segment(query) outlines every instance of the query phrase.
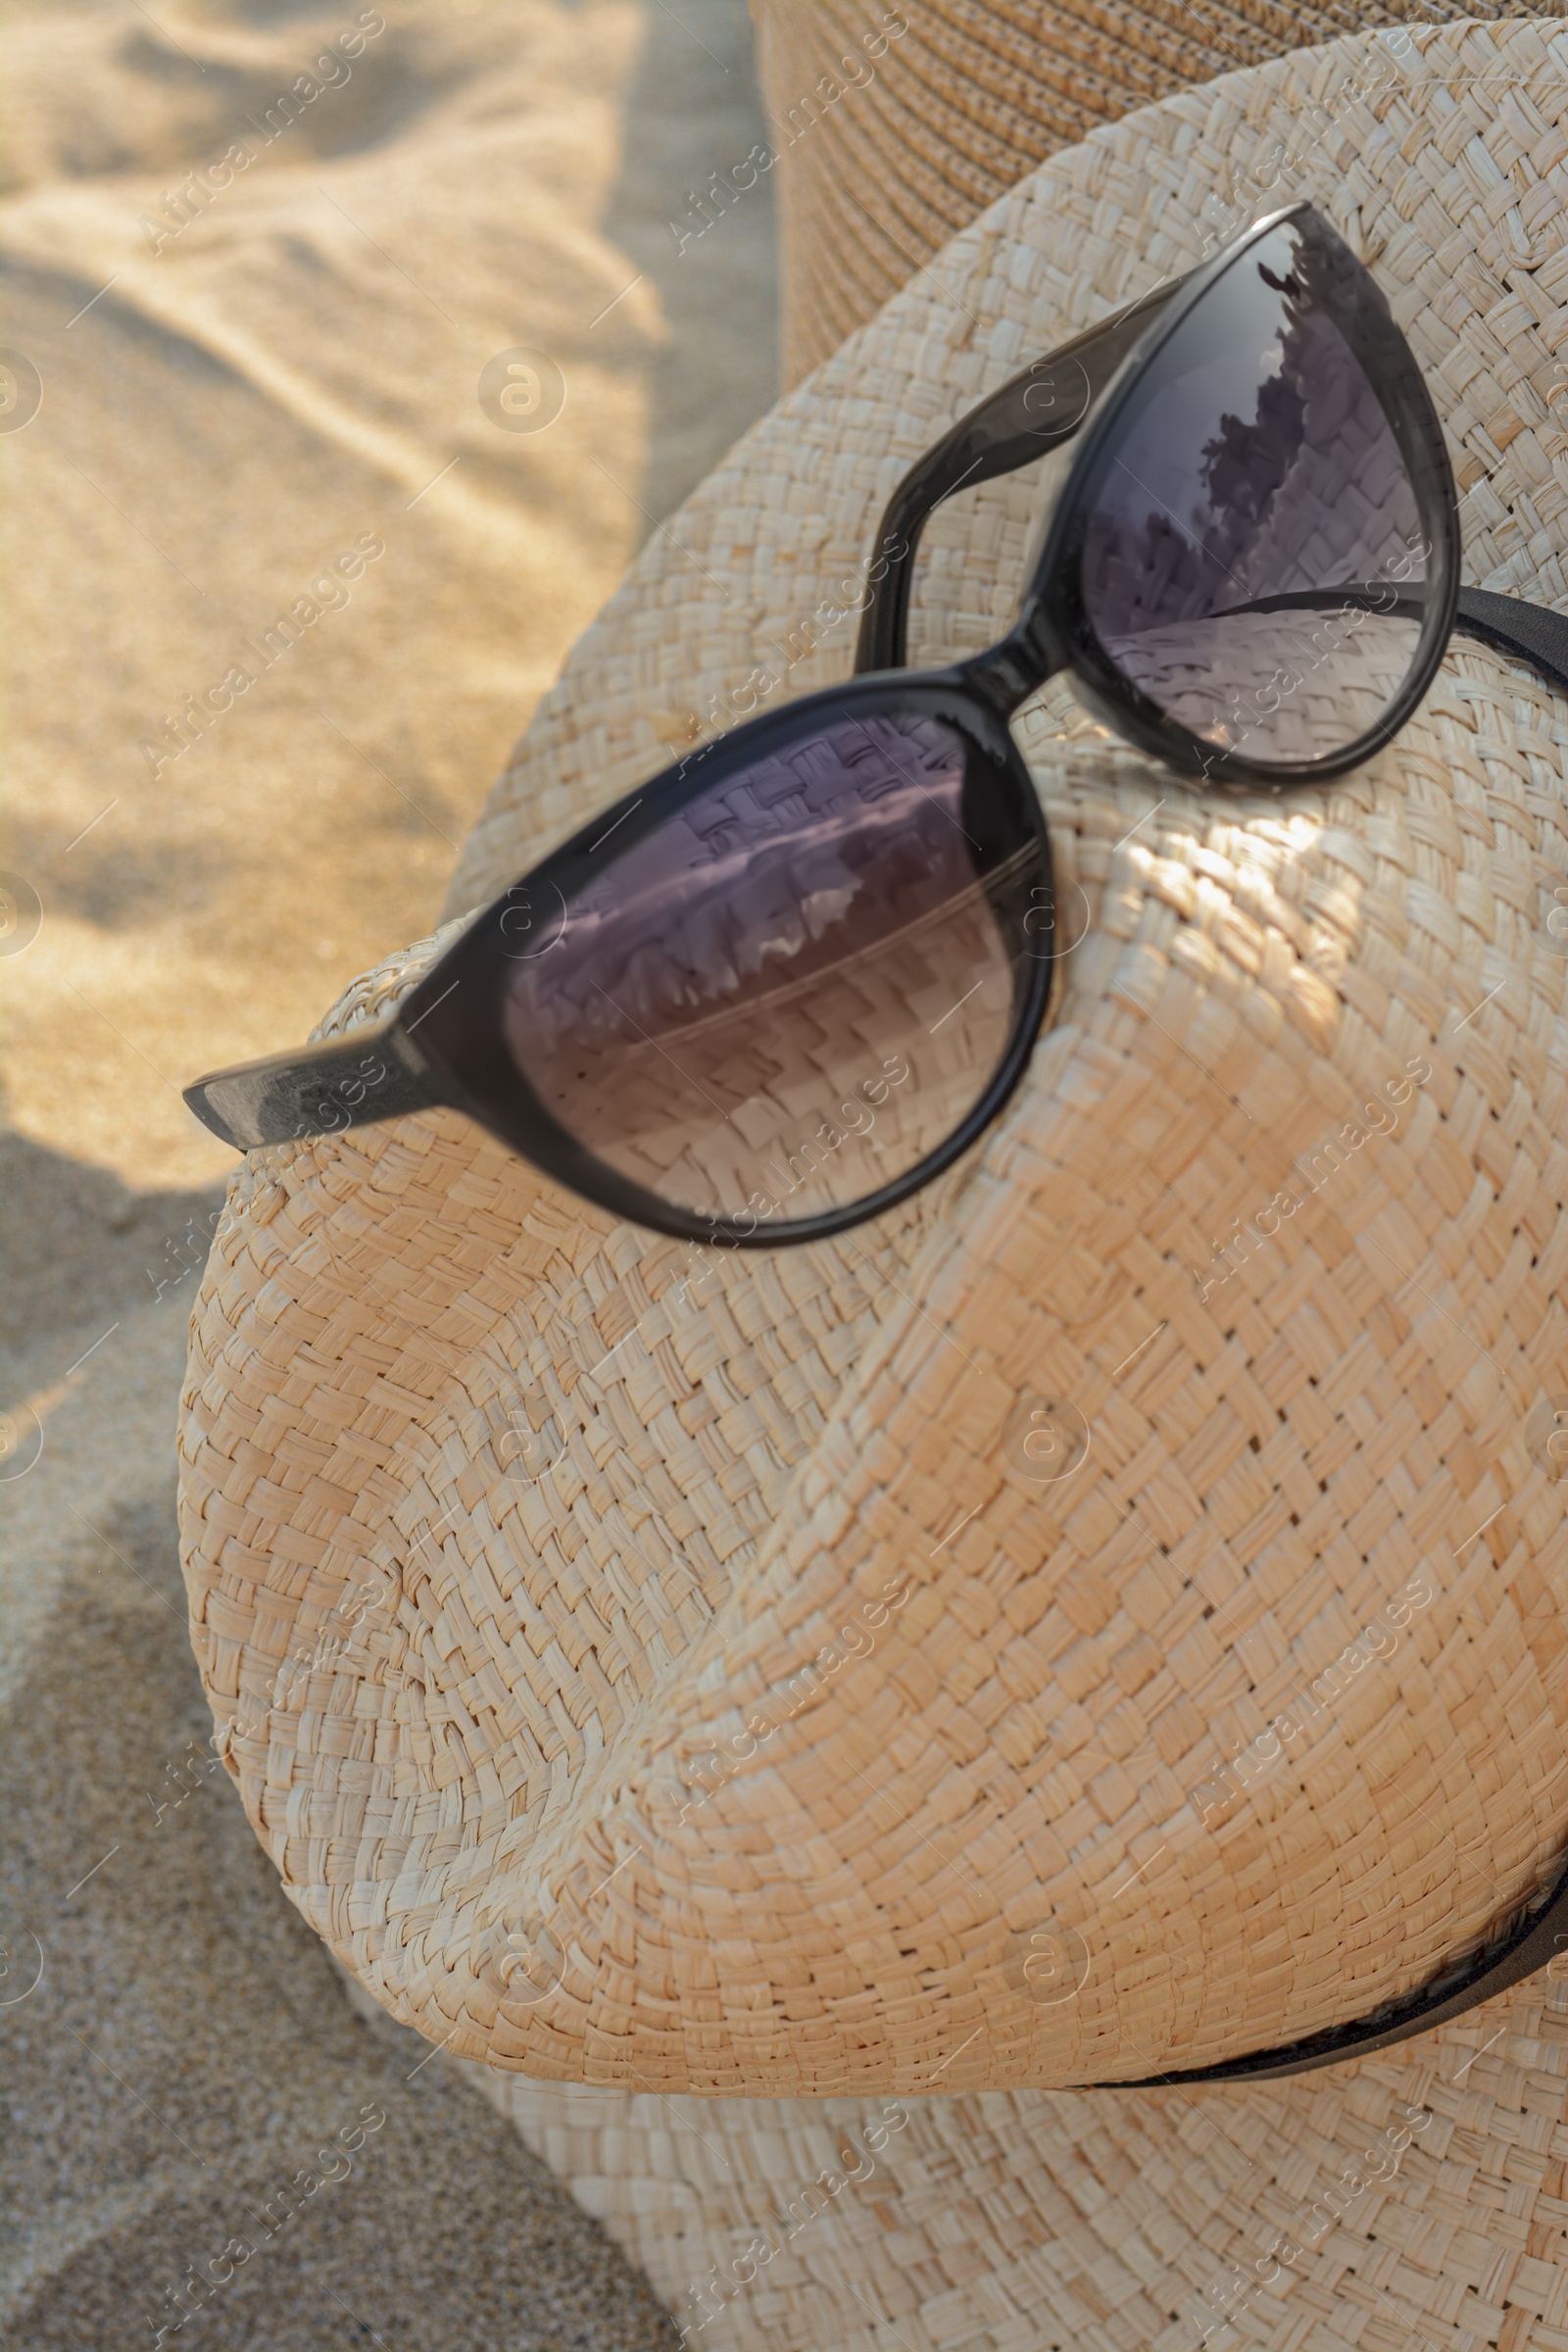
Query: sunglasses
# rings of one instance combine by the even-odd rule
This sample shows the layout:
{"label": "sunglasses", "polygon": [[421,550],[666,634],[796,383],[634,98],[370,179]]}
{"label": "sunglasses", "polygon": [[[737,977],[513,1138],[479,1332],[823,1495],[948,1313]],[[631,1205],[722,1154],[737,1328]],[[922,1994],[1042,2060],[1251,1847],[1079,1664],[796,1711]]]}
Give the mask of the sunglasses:
{"label": "sunglasses", "polygon": [[[446,1105],[463,1111],[550,1177],[618,1218],[693,1242],[750,1248],[805,1243],[873,1218],[946,1170],[1000,1113],[1025,1071],[1062,955],[1046,817],[1008,722],[1049,678],[1069,671],[1083,700],[1120,735],[1195,781],[1279,788],[1331,779],[1388,744],[1422,701],[1455,625],[1568,685],[1568,619],[1510,598],[1460,588],[1457,497],[1439,420],[1413,354],[1365,268],[1310,207],[1297,204],[1018,375],[960,421],[907,475],[887,509],[871,562],[854,679],[724,732],[603,812],[486,908],[379,1026],[203,1076],[184,1097],[210,1130],[242,1151]],[[1018,469],[1084,430],[1010,630],[985,653],[941,669],[904,672],[915,554],[928,516],[955,492]]]}

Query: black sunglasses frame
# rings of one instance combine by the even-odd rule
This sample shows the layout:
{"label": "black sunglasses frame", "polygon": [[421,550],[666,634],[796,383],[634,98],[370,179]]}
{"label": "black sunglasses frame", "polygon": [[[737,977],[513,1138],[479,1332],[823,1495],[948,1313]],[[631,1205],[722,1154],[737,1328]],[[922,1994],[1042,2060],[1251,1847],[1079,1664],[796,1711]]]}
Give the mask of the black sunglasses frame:
{"label": "black sunglasses frame", "polygon": [[[730,729],[611,806],[483,910],[386,1020],[316,1046],[209,1073],[183,1091],[202,1123],[240,1151],[306,1138],[440,1105],[461,1110],[552,1179],[616,1217],[692,1243],[758,1250],[808,1243],[865,1223],[922,1189],[960,1157],[1004,1108],[1023,1076],[1047,1011],[1055,965],[1050,843],[1043,811],[1008,721],[1031,693],[1065,668],[1118,731],[1189,778],[1275,787],[1325,780],[1365,759],[1396,734],[1431,684],[1454,622],[1539,667],[1568,691],[1568,619],[1509,598],[1457,589],[1460,525],[1442,429],[1414,358],[1369,275],[1306,204],[1277,211],[1182,279],[1156,289],[1020,373],[962,419],[906,475],[881,521],[852,679]],[[575,894],[601,871],[594,858],[613,837],[618,855],[729,772],[822,729],[890,712],[941,718],[963,736],[971,774],[983,767],[1009,802],[1040,861],[1038,943],[1020,961],[1007,1047],[985,1088],[954,1133],[902,1176],[857,1201],[795,1220],[713,1216],[672,1204],[592,1154],[554,1119],[504,1050],[500,1006],[509,969],[523,956],[547,953]],[[1374,730],[1336,756],[1287,770],[1250,762],[1177,726],[1124,679],[1094,637],[1079,593],[1084,484],[1158,352],[1218,280],[1268,234],[1296,220],[1339,271],[1337,322],[1372,370],[1414,486],[1442,589],[1417,607],[1426,616],[1415,663],[1396,702]],[[1061,494],[1012,629],[982,656],[911,676],[904,669],[914,556],[931,512],[958,489],[1011,472],[1075,435],[1092,419]]]}
{"label": "black sunglasses frame", "polygon": [[[340,1040],[213,1073],[185,1090],[185,1100],[206,1125],[239,1148],[311,1136],[440,1104],[463,1111],[545,1174],[621,1219],[697,1244],[748,1250],[810,1242],[864,1222],[912,1195],[957,1159],[997,1116],[1023,1078],[1047,1006],[1054,972],[1050,839],[1038,795],[1004,717],[953,670],[866,681],[824,690],[720,736],[593,819],[484,910],[379,1027],[356,1029]],[[966,1116],[939,1148],[873,1195],[810,1217],[765,1222],[705,1215],[673,1205],[594,1156],[554,1119],[506,1052],[500,1009],[510,969],[525,956],[548,954],[574,897],[602,871],[595,855],[613,836],[618,852],[632,847],[727,775],[823,729],[890,714],[942,721],[964,739],[967,793],[977,778],[1005,801],[1034,857],[1042,918],[1033,945],[1019,959],[1008,1040],[1000,1063]]]}
{"label": "black sunglasses frame", "polygon": [[[1005,1052],[984,1092],[953,1134],[918,1165],[863,1200],[806,1218],[761,1224],[684,1211],[597,1159],[552,1118],[504,1050],[499,1000],[516,951],[504,945],[505,926],[518,897],[559,896],[564,910],[596,875],[595,853],[613,831],[618,848],[631,848],[733,769],[776,754],[828,725],[894,713],[943,722],[964,738],[967,792],[979,773],[1011,803],[1011,814],[1032,840],[1044,888],[1051,889],[1050,840],[1039,799],[1004,722],[947,673],[927,673],[915,679],[873,680],[860,687],[831,689],[751,721],[685,760],[672,771],[574,835],[463,937],[410,997],[413,1027],[428,1014],[434,1034],[429,1043],[457,1102],[546,1173],[626,1220],[690,1241],[746,1249],[808,1242],[847,1229],[898,1203],[953,1164],[995,1118],[1023,1076],[1047,1004],[1054,965],[1046,957],[1024,956]],[[471,992],[462,1011],[453,1001],[460,987]]]}
{"label": "black sunglasses frame", "polygon": [[[898,493],[879,533],[890,562],[877,595],[863,615],[857,669],[900,667],[905,658],[914,551],[933,507],[957,489],[1014,470],[1079,432],[1100,390],[1106,390],[1057,500],[1013,629],[995,647],[962,666],[962,674],[981,692],[999,687],[1009,710],[1051,677],[1070,670],[1086,703],[1127,739],[1183,777],[1279,790],[1325,782],[1367,760],[1396,737],[1428,692],[1451,633],[1456,612],[1461,542],[1456,491],[1439,418],[1417,363],[1374,280],[1307,203],[1298,203],[1267,217],[1202,266],[1024,371],[928,454]],[[1217,284],[1280,228],[1293,222],[1315,249],[1321,276],[1312,290],[1375,387],[1414,491],[1435,591],[1417,600],[1342,588],[1268,602],[1326,611],[1360,602],[1420,616],[1423,625],[1409,670],[1396,698],[1363,735],[1313,761],[1258,761],[1192,733],[1137,689],[1100,643],[1083,602],[1082,562],[1096,473],[1165,349]],[[1076,398],[1071,369],[1084,376],[1083,397],[1074,414],[1057,420],[1048,412]]]}

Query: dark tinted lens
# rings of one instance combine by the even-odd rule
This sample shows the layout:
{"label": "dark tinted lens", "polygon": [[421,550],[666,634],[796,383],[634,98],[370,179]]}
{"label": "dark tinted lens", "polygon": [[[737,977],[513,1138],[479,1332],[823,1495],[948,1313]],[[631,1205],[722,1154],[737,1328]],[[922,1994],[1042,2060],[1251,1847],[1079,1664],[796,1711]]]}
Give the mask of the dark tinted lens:
{"label": "dark tinted lens", "polygon": [[928,1157],[956,1131],[994,1076],[1013,1030],[1015,998],[1041,943],[1023,928],[1043,868],[1020,788],[945,719],[883,712],[806,733],[747,767],[722,769],[670,818],[617,855],[607,840],[604,875],[572,900],[558,940],[517,964],[504,1007],[509,1051],[550,1113],[602,1161],[672,1204],[739,1224],[792,1222],[867,1198]]}
{"label": "dark tinted lens", "polygon": [[1354,268],[1349,258],[1286,223],[1227,270],[1155,359],[1090,489],[1083,567],[1084,605],[1103,649],[1134,685],[1193,734],[1259,763],[1300,763],[1342,753],[1375,727],[1411,673],[1420,635],[1430,556],[1415,494],[1378,394],[1326,305],[1332,279]]}

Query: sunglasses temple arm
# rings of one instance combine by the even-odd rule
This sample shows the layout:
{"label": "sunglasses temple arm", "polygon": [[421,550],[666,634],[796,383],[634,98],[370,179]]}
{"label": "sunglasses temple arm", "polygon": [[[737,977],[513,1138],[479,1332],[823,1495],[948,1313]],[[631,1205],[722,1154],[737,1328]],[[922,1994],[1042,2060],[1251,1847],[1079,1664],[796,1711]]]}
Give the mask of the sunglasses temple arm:
{"label": "sunglasses temple arm", "polygon": [[1568,692],[1568,617],[1547,608],[1494,592],[1460,587],[1454,627],[1501,652],[1524,660]]}
{"label": "sunglasses temple arm", "polygon": [[856,673],[904,667],[914,555],[927,519],[941,502],[958,491],[1016,470],[1071,439],[1152,318],[1165,308],[1186,281],[1184,277],[1158,286],[1127,309],[1034,363],[960,419],[904,477],[883,516],[868,576],[855,667]]}
{"label": "sunglasses temple arm", "polygon": [[287,1054],[270,1056],[208,1073],[183,1090],[183,1099],[199,1120],[222,1141],[239,1151],[327,1134],[440,1105],[451,1098],[396,1017]]}

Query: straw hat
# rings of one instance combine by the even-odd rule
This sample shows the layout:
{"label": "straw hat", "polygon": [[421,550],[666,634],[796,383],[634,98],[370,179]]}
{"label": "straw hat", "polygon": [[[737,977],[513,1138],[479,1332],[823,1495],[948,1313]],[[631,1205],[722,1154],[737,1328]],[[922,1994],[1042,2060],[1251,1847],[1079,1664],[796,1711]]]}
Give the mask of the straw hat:
{"label": "straw hat", "polygon": [[[1311,0],[1286,8],[1274,0],[1227,0],[1218,8],[1166,0],[1108,6],[1105,0],[926,0],[912,8],[892,0],[751,0],[760,27],[760,68],[783,254],[782,359],[785,382],[793,384],[867,318],[952,237],[1043,159],[1101,126],[1180,88],[1357,28],[1405,23],[1425,25],[1446,12],[1418,0]],[[745,198],[756,159],[693,191],[676,231],[691,237],[716,232],[724,211]],[[1563,16],[1568,0],[1508,0],[1479,12],[1491,18]]]}
{"label": "straw hat", "polygon": [[[238,1173],[195,1312],[181,1433],[181,1514],[194,1641],[230,1771],[290,1895],[375,2001],[466,2059],[673,2299],[714,2261],[724,2281],[682,2309],[719,2344],[1191,2345],[1193,2298],[1276,2345],[1568,2344],[1568,2007],[1544,1978],[1387,2054],[1278,2085],[1052,2095],[1054,2086],[1213,2063],[1369,2013],[1475,1950],[1559,1863],[1568,1818],[1568,1547],[1551,1436],[1568,1382],[1564,947],[1553,895],[1568,870],[1568,702],[1478,646],[1458,642],[1420,716],[1379,760],[1330,788],[1270,798],[1190,792],[1050,695],[1022,727],[1082,931],[1025,1088],[971,1157],[895,1217],[828,1244],[714,1266],[587,1211],[446,1112],[251,1155]],[[874,522],[902,470],[983,390],[1201,250],[1224,171],[1311,145],[1262,201],[1307,192],[1374,264],[1451,425],[1471,581],[1567,604],[1553,347],[1567,276],[1568,35],[1517,24],[1341,43],[1171,98],[1040,169],[749,435],[646,555],[573,656],[467,843],[450,905],[476,905],[569,826],[753,702],[844,675]],[[919,658],[994,634],[1019,577],[1031,491],[1017,478],[939,516]],[[1042,1485],[1026,1440],[1039,1410],[1082,1418],[1072,1475]],[[425,968],[425,942],[357,983],[324,1026],[365,1018]],[[1262,1213],[1335,1137],[1319,1199]]]}

